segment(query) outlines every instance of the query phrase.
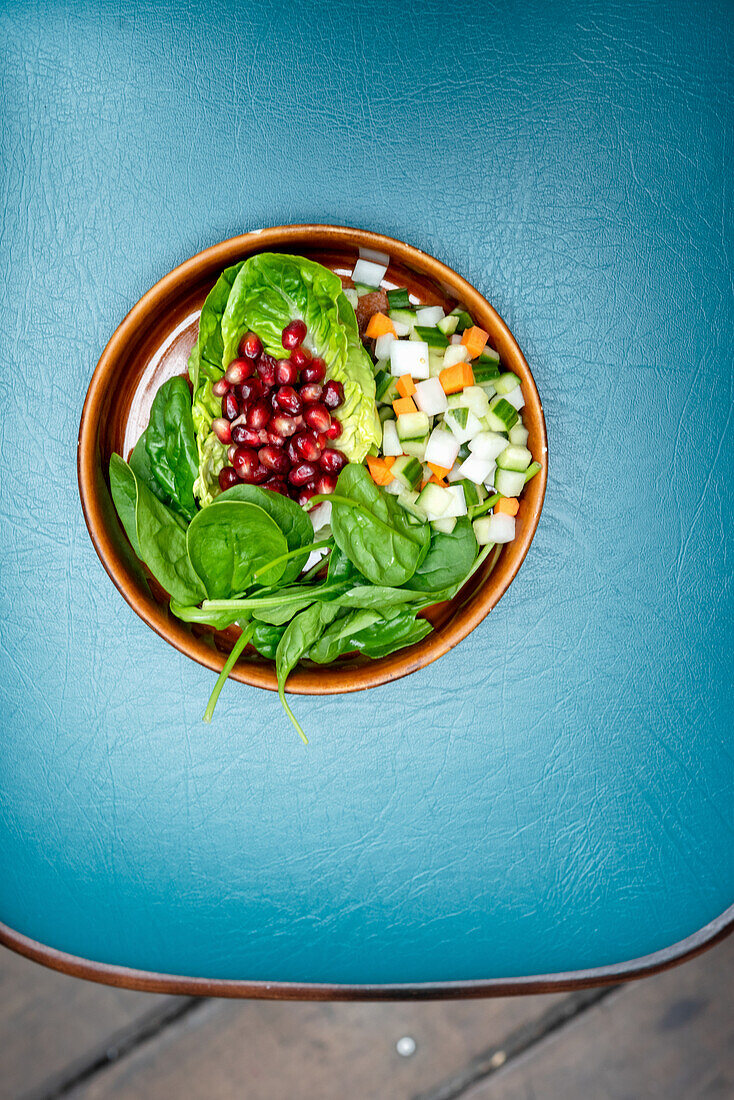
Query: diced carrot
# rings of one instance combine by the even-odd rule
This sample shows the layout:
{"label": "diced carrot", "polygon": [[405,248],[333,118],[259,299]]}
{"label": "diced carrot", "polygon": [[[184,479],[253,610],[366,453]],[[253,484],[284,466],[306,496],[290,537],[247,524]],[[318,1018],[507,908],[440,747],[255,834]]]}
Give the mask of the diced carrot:
{"label": "diced carrot", "polygon": [[376,484],[382,486],[389,484],[393,479],[391,472],[384,459],[371,456],[368,456],[366,460],[371,477]]}
{"label": "diced carrot", "polygon": [[482,352],[488,340],[488,333],[476,326],[464,330],[461,341],[462,345],[466,347],[471,359],[477,358]]}
{"label": "diced carrot", "polygon": [[443,369],[439,375],[439,380],[444,391],[447,394],[458,392],[468,386],[472,386],[474,381],[471,364],[463,362]]}
{"label": "diced carrot", "polygon": [[392,402],[396,417],[404,414],[414,413],[418,411],[412,397],[408,396],[404,396]]}
{"label": "diced carrot", "polygon": [[450,468],[446,468],[436,464],[429,462],[427,464],[433,473],[437,478],[441,479],[445,478],[450,471]]}
{"label": "diced carrot", "polygon": [[416,393],[416,387],[412,378],[409,374],[405,374],[398,379],[397,384],[397,389],[402,397],[410,397]]}
{"label": "diced carrot", "polygon": [[383,335],[388,334],[396,335],[395,329],[392,320],[381,312],[377,312],[372,315],[367,326],[366,333],[367,337],[376,339]]}
{"label": "diced carrot", "polygon": [[447,489],[447,485],[445,481],[434,473],[428,480],[428,484],[429,483],[435,484]]}
{"label": "diced carrot", "polygon": [[383,456],[383,461],[389,470],[393,465],[395,461],[397,456]]}
{"label": "diced carrot", "polygon": [[504,514],[513,517],[517,515],[519,508],[519,501],[515,498],[509,498],[503,497],[495,504],[494,511],[495,514]]}

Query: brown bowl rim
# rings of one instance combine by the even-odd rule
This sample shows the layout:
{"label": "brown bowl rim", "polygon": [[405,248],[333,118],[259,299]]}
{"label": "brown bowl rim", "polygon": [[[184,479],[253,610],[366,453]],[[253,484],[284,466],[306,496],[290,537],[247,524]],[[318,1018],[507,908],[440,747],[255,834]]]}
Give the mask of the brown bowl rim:
{"label": "brown bowl rim", "polygon": [[[106,529],[97,478],[100,411],[118,359],[136,328],[202,265],[226,267],[237,259],[258,251],[300,244],[364,247],[382,251],[449,288],[455,299],[463,303],[476,320],[490,319],[493,336],[499,333],[512,369],[521,376],[526,404],[541,445],[542,468],[523,493],[523,507],[528,509],[520,535],[502,551],[498,565],[473,592],[451,621],[416,645],[358,667],[298,668],[288,678],[289,694],[335,694],[356,691],[391,682],[429,665],[454,647],[484,620],[515,578],[533,540],[543,506],[548,474],[547,434],[542,405],[532,373],[516,339],[502,317],[477,289],[450,267],[416,247],[392,237],[355,227],[313,224],[296,224],[263,228],[224,240],[198,253],[170,271],[139,299],[114,331],[93,372],[81,414],[77,462],[79,490],[85,522],[100,561],[121,595],[144,622],[182,653],[215,672],[220,672],[227,657],[169,615],[165,608],[140,592]],[[252,686],[278,690],[273,662],[261,663],[240,659],[230,677]]]}

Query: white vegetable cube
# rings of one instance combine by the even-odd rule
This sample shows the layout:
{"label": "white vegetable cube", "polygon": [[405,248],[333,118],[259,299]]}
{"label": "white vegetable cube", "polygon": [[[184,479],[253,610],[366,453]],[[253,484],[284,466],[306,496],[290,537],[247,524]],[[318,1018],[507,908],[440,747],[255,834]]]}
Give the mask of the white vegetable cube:
{"label": "white vegetable cube", "polygon": [[390,350],[396,339],[395,335],[389,332],[377,337],[375,345],[375,355],[378,360],[387,359],[390,355]]}
{"label": "white vegetable cube", "polygon": [[460,517],[467,514],[467,508],[463,486],[459,485],[450,485],[446,490],[453,498],[446,512],[444,513],[445,517]]}
{"label": "white vegetable cube", "polygon": [[445,315],[443,309],[439,306],[426,307],[418,308],[416,312],[416,323],[421,326],[432,327],[437,325],[439,321],[443,320]]}
{"label": "white vegetable cube", "polygon": [[416,379],[427,379],[429,375],[429,351],[427,343],[422,341],[394,340],[390,347],[391,375],[398,377],[407,374]]}
{"label": "white vegetable cube", "polygon": [[507,445],[506,437],[498,433],[487,431],[483,431],[471,439],[468,444],[470,451],[478,457],[494,461]]}
{"label": "white vegetable cube", "polygon": [[482,432],[482,424],[472,412],[464,407],[453,409],[448,409],[444,417],[444,423],[450,430],[460,444],[468,441]]}
{"label": "white vegetable cube", "polygon": [[491,493],[495,493],[494,481],[497,468],[496,464],[493,460],[492,462],[490,470],[487,476],[484,480],[484,484],[487,490]]}
{"label": "white vegetable cube", "polygon": [[449,339],[450,344],[456,346],[461,345],[462,341],[462,337],[459,333],[454,333]]}
{"label": "white vegetable cube", "polygon": [[504,394],[504,399],[510,403],[517,411],[523,408],[525,403],[521,387],[519,385],[508,393]]}
{"label": "white vegetable cube", "polygon": [[415,393],[413,397],[418,408],[430,416],[441,414],[447,410],[448,404],[446,395],[437,377],[432,377],[417,383]]}
{"label": "white vegetable cube", "polygon": [[471,410],[480,419],[485,416],[489,408],[489,399],[485,391],[478,386],[467,386],[461,392],[461,404]]}
{"label": "white vegetable cube", "polygon": [[474,520],[473,527],[475,536],[479,545],[496,544],[503,544],[512,541],[515,536],[515,518],[504,514],[494,514]]}
{"label": "white vegetable cube", "polygon": [[425,460],[447,469],[451,469],[456,461],[460,446],[459,442],[453,434],[437,426],[432,432],[426,448]]}
{"label": "white vegetable cube", "polygon": [[454,482],[462,480],[463,476],[461,472],[461,463],[455,462],[446,477],[449,482]]}
{"label": "white vegetable cube", "polygon": [[388,420],[383,424],[382,455],[397,457],[403,453],[401,443],[398,437],[396,422],[392,420]]}
{"label": "white vegetable cube", "polygon": [[[330,524],[332,505],[330,501],[324,501],[308,513],[315,533]],[[312,552],[317,555],[315,560],[324,555],[321,550]]]}
{"label": "white vegetable cube", "polygon": [[372,287],[378,288],[386,274],[388,264],[376,263],[370,260],[360,258],[355,265],[352,275],[352,279],[356,283]]}
{"label": "white vegetable cube", "polygon": [[391,317],[391,320],[397,337],[403,337],[408,336],[411,332],[411,328],[408,324]]}
{"label": "white vegetable cube", "polygon": [[462,362],[469,362],[469,355],[465,346],[460,344],[450,344],[445,351],[443,361],[444,368],[450,367]]}
{"label": "white vegetable cube", "polygon": [[494,460],[483,459],[472,453],[460,466],[461,476],[476,484],[482,484],[492,471],[495,465]]}
{"label": "white vegetable cube", "polygon": [[494,486],[497,492],[506,497],[515,497],[519,496],[523,489],[525,482],[525,474],[522,472],[517,472],[504,469],[498,468],[495,475]]}
{"label": "white vegetable cube", "polygon": [[383,252],[367,248],[363,248],[359,247],[359,258],[373,263],[383,265],[387,268],[391,259],[388,254]]}

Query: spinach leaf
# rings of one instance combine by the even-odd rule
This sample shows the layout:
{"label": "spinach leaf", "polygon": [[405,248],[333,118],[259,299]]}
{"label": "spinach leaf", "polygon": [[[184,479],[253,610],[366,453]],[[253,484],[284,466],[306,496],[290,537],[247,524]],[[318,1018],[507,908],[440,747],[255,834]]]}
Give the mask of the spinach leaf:
{"label": "spinach leaf", "polygon": [[169,496],[154,474],[146,447],[147,428],[138,441],[129,459],[129,465],[136,477],[141,481],[166,505],[170,505],[171,501]]}
{"label": "spinach leaf", "polygon": [[216,630],[225,630],[243,618],[242,610],[223,609],[216,610],[208,609],[205,602],[204,608],[171,599],[170,608],[173,614],[183,622],[194,623],[211,626]]}
{"label": "spinach leaf", "polygon": [[[287,552],[286,540],[275,521],[261,508],[253,504],[235,501],[220,504],[212,504],[198,512],[188,528],[187,543],[189,558],[196,572],[204,583],[208,596],[212,599],[228,599],[245,590],[251,582],[252,574],[259,568]],[[283,573],[285,562],[273,567],[270,582],[275,583]]]}
{"label": "spinach leaf", "polygon": [[373,481],[365,467],[350,463],[340,472],[335,493],[329,498],[332,504],[331,525],[335,543],[363,575],[374,584],[397,586],[404,584],[410,579],[426,555],[430,544],[430,526],[410,524],[406,513],[393,497],[382,493]]}
{"label": "spinach leaf", "polygon": [[[294,501],[284,496],[257,486],[242,484],[225,491],[215,498],[215,502],[219,507],[223,502],[238,501],[255,504],[264,510],[275,522],[286,539],[288,552],[310,545],[314,538],[313,525],[307,513]],[[282,585],[288,584],[299,576],[308,556],[307,552],[292,559],[287,563],[280,579]],[[273,575],[277,580],[277,574],[266,574],[268,583],[273,583]]]}
{"label": "spinach leaf", "polygon": [[471,523],[467,516],[459,517],[451,534],[434,532],[428,553],[409,581],[410,588],[432,593],[453,587],[465,577],[471,568],[478,553],[478,546]]}
{"label": "spinach leaf", "polygon": [[138,491],[137,481],[132,469],[119,455],[113,453],[111,457],[109,470],[111,494],[120,520],[136,555],[140,558],[141,554],[137,533],[136,518]]}
{"label": "spinach leaf", "polygon": [[173,507],[188,519],[192,518],[196,512],[193,488],[199,467],[192,415],[192,401],[188,385],[182,377],[174,377],[165,382],[158,390],[152,404],[149,424],[145,434],[145,445],[151,472],[165,491]]}
{"label": "spinach leaf", "polygon": [[274,660],[279,642],[285,630],[285,625],[278,626],[269,624],[264,622],[255,622],[254,627],[254,632],[251,640],[254,647],[263,657]]}
{"label": "spinach leaf", "polygon": [[352,639],[354,647],[372,659],[385,656],[397,650],[416,643],[430,633],[434,627],[427,620],[415,618],[414,614],[407,610],[402,611],[384,623],[377,623],[361,632]]}
{"label": "spinach leaf", "polygon": [[308,740],[285,698],[285,683],[291,671],[314,644],[325,628],[338,614],[339,608],[331,603],[315,603],[296,616],[287,626],[278,645],[276,653],[276,667],[279,697],[284,708],[305,744]]}
{"label": "spinach leaf", "polygon": [[378,622],[384,621],[383,617],[379,612],[370,610],[359,610],[355,611],[346,611],[329,626],[308,652],[308,657],[315,662],[322,664],[330,663],[343,653],[353,651],[356,647],[351,640],[354,635]]}
{"label": "spinach leaf", "polygon": [[327,577],[327,582],[348,581],[350,580],[356,583],[360,580],[360,574],[346,555],[342,552],[338,546],[334,546],[331,552],[328,566]]}

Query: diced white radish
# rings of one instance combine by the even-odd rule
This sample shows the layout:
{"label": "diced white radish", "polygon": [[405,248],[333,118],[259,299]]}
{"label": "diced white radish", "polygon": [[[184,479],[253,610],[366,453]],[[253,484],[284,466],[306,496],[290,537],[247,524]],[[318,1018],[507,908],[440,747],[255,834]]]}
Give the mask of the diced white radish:
{"label": "diced white radish", "polygon": [[494,480],[497,468],[496,463],[492,461],[490,470],[487,476],[484,480],[484,484],[488,491],[493,494],[495,491],[494,484]]}
{"label": "diced white radish", "polygon": [[450,469],[454,464],[458,455],[460,444],[454,435],[442,428],[438,427],[433,430],[427,444],[425,457],[426,461],[445,468]]}
{"label": "diced white radish", "polygon": [[453,499],[444,515],[447,517],[459,517],[467,514],[467,508],[463,485],[451,485],[445,490],[452,495]]}
{"label": "diced white radish", "polygon": [[453,466],[450,470],[446,477],[449,482],[453,482],[457,481],[462,480],[463,476],[460,471],[461,463],[455,462]]}
{"label": "diced white radish", "polygon": [[359,257],[367,261],[387,267],[389,265],[390,259],[389,255],[383,252],[367,248],[363,248],[359,247]]}
{"label": "diced white radish", "polygon": [[396,338],[393,334],[388,332],[378,337],[375,344],[375,354],[377,359],[387,359],[390,355],[390,350]]}
{"label": "diced white radish", "polygon": [[441,414],[447,410],[448,404],[446,395],[438,379],[434,377],[416,383],[416,393],[412,396],[418,408],[430,416]]}
{"label": "diced white radish", "polygon": [[522,391],[521,386],[517,386],[503,397],[517,410],[523,409],[525,403]]}
{"label": "diced white radish", "polygon": [[469,409],[480,419],[485,416],[489,408],[489,399],[486,393],[479,386],[468,386],[463,389],[460,394],[460,399],[461,405]]}
{"label": "diced white radish", "polygon": [[402,492],[404,487],[397,479],[393,478],[387,485],[383,486],[385,492],[391,495],[397,496]]}
{"label": "diced white radish", "polygon": [[456,346],[461,345],[462,341],[462,337],[459,333],[454,333],[450,338],[450,344]]}
{"label": "diced white radish", "polygon": [[382,453],[387,456],[392,456],[397,457],[403,453],[401,443],[398,437],[396,423],[392,420],[386,420],[383,426]]}
{"label": "diced white radish", "polygon": [[469,362],[469,354],[465,346],[451,344],[445,351],[443,359],[444,368],[450,367],[462,362]]}
{"label": "diced white radish", "polygon": [[471,439],[468,444],[469,450],[478,457],[489,460],[495,460],[500,453],[504,450],[507,445],[506,437],[498,433],[486,431],[482,431]]}
{"label": "diced white radish", "polygon": [[504,544],[513,540],[515,536],[515,518],[501,513],[482,517],[473,523],[473,529],[479,545],[486,545],[490,543]]}
{"label": "diced white radish", "polygon": [[362,284],[371,287],[379,288],[382,281],[386,274],[388,263],[378,263],[365,259],[360,258],[355,265],[352,275],[352,278],[355,283]]}
{"label": "diced white radish", "polygon": [[394,318],[390,318],[396,333],[397,337],[401,337],[408,336],[411,331],[411,326],[401,321],[395,320]]}
{"label": "diced white radish", "polygon": [[313,526],[315,532],[330,524],[332,505],[330,501],[324,501],[308,513]]}
{"label": "diced white radish", "polygon": [[462,477],[477,484],[483,483],[491,471],[494,464],[492,460],[482,459],[474,454],[470,454],[470,456],[462,463],[460,468]]}
{"label": "diced white radish", "polygon": [[328,553],[328,548],[322,548],[317,550],[312,551],[306,560],[302,572],[306,572],[310,569]]}
{"label": "diced white radish", "polygon": [[429,351],[427,343],[419,341],[394,340],[390,346],[391,375],[398,377],[407,374],[416,379],[427,379],[429,375]]}
{"label": "diced white radish", "polygon": [[343,292],[345,296],[354,309],[356,309],[358,302],[358,295],[357,291],[353,288],[345,288]]}
{"label": "diced white radish", "polygon": [[468,411],[467,420],[465,426],[461,426],[451,414],[456,410],[448,410],[444,417],[444,424],[449,427],[452,433],[460,444],[470,440],[482,432],[482,424],[474,415],[471,411]]}
{"label": "diced white radish", "polygon": [[426,307],[418,308],[416,312],[416,324],[429,327],[435,326],[444,318],[445,314],[443,309],[439,306]]}

